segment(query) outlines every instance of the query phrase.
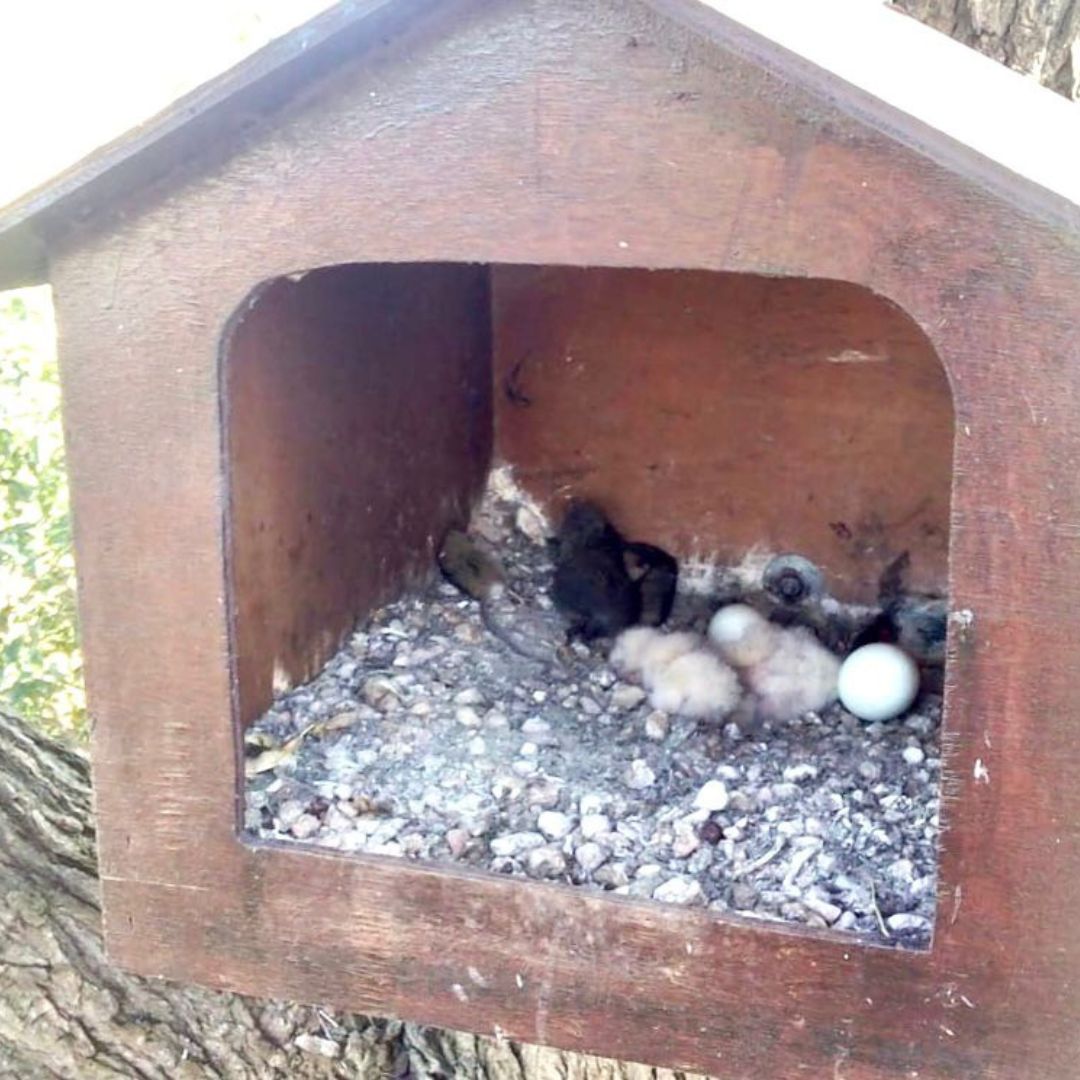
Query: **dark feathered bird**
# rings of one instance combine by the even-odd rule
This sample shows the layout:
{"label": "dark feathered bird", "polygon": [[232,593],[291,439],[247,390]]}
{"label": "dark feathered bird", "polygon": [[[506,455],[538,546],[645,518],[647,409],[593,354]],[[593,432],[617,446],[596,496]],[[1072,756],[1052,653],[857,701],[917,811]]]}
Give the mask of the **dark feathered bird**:
{"label": "dark feathered bird", "polygon": [[852,648],[875,642],[896,643],[920,664],[923,688],[935,692],[941,692],[947,633],[948,601],[938,596],[905,593],[904,583],[910,564],[910,556],[906,551],[886,567],[879,581],[879,601],[882,612],[853,641]]}
{"label": "dark feathered bird", "polygon": [[678,564],[675,558],[659,547],[641,542],[633,542],[625,545],[623,553],[625,566],[632,581],[636,582],[640,596],[640,607],[639,622],[647,626],[659,626],[667,620],[673,607],[678,579]]}
{"label": "dark feathered bird", "polygon": [[588,640],[614,636],[637,621],[641,610],[641,596],[637,584],[629,577],[624,558],[625,544],[621,535],[594,504],[575,500],[570,505],[556,537],[555,568],[552,597],[556,607],[568,621],[568,634]]}

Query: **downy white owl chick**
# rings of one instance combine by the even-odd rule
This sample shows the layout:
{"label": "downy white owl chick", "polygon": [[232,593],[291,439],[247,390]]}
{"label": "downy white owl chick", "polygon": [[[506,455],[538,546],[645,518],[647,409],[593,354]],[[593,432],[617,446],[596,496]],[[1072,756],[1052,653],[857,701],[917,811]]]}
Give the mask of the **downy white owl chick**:
{"label": "downy white owl chick", "polygon": [[742,694],[738,676],[712,652],[697,650],[677,656],[653,674],[649,700],[652,707],[667,713],[697,719],[711,718],[720,719],[730,714],[740,702]]}
{"label": "downy white owl chick", "polygon": [[708,638],[724,659],[737,668],[743,669],[762,661],[774,651],[780,629],[770,624],[756,609],[744,604],[729,604],[719,609],[711,619],[708,629]]}
{"label": "downy white owl chick", "polygon": [[808,712],[821,710],[837,699],[840,659],[822,645],[811,631],[804,627],[776,628],[773,649],[767,656],[745,669],[744,678],[748,687],[756,697],[758,714],[765,718],[781,721],[793,719]]}
{"label": "downy white owl chick", "polygon": [[811,631],[803,627],[782,628],[769,623],[759,612],[745,605],[727,605],[715,614],[709,626],[709,639],[727,661],[741,671],[744,683],[754,696],[758,715],[772,720],[789,720],[810,711],[819,711],[836,699],[840,660],[820,643]]}
{"label": "downy white owl chick", "polygon": [[679,657],[700,649],[702,642],[700,636],[687,632],[665,633],[654,627],[632,627],[619,635],[614,644],[609,658],[612,666],[621,677],[641,682],[646,689],[652,689],[658,672]]}

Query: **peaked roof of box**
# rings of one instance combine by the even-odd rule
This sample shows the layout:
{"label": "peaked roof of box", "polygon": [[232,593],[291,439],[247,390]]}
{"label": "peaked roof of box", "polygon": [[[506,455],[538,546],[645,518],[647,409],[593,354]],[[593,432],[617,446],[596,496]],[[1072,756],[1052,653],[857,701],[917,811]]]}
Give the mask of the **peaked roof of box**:
{"label": "peaked roof of box", "polygon": [[[796,83],[802,84],[883,132],[1035,213],[1080,233],[1080,107],[892,9],[862,0],[824,0],[812,6],[797,0],[647,0],[655,9]],[[93,220],[138,191],[166,181],[178,167],[214,147],[227,153],[229,143],[312,81],[338,65],[357,61],[367,47],[383,42],[451,0],[344,0],[180,99],[163,111],[0,210],[0,289],[44,282],[48,276],[47,237]]]}

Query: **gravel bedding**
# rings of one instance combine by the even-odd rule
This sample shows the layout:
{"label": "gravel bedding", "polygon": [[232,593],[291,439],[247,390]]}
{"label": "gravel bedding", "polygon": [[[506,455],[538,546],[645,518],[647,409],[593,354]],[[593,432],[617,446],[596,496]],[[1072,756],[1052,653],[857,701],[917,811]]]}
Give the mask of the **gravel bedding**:
{"label": "gravel bedding", "polygon": [[[779,725],[702,724],[652,711],[639,687],[620,681],[605,661],[605,649],[578,646],[558,670],[513,653],[484,627],[477,604],[440,579],[425,589],[373,612],[313,681],[281,696],[247,736],[264,753],[293,739],[295,749],[247,780],[245,826],[250,837],[454,864],[660,901],[838,930],[896,947],[927,948],[932,934],[939,825],[939,697],[925,694],[905,717],[887,724],[864,724],[838,706]],[[533,609],[549,608],[550,563],[532,512],[490,494],[475,524],[497,543],[515,592]],[[717,601],[690,590],[680,594],[670,625],[700,628]]]}

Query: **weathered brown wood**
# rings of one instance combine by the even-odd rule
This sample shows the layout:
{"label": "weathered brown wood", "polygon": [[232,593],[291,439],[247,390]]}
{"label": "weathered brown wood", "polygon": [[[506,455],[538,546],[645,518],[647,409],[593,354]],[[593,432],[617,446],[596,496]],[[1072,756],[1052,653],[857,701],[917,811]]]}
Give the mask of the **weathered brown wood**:
{"label": "weathered brown wood", "polygon": [[[1080,428],[1080,241],[1074,208],[732,30],[727,21],[673,0],[657,7],[623,0],[454,3],[279,110],[260,137],[121,219],[51,251],[58,306],[100,830],[107,941],[113,959],[136,970],[302,1000],[329,998],[355,1007],[741,1077],[1073,1077],[1080,1054],[1080,941],[1066,916],[1080,881],[1080,791],[1072,781],[1080,633]],[[359,858],[246,847],[236,840],[236,728],[231,696],[219,351],[229,321],[256,284],[300,268],[359,261],[511,263],[712,270],[853,282],[898,305],[925,333],[949,377],[956,419],[950,541],[950,591],[957,610],[947,685],[947,810],[937,934],[930,954],[914,956],[530,884]]]}
{"label": "weathered brown wood", "polygon": [[221,348],[228,493],[228,559],[240,717],[247,724],[270,704],[275,687],[298,685],[320,670],[360,615],[432,575],[439,542],[449,528],[464,524],[487,471],[491,454],[490,323],[487,271],[475,266],[369,264],[317,270],[296,279],[282,278],[258,290],[237,314]]}
{"label": "weathered brown wood", "polygon": [[547,1080],[554,1076],[572,1076],[577,1080],[695,1080],[690,1076],[467,1033],[333,1012],[325,1006],[248,1000],[201,987],[133,976],[110,963],[103,948],[88,760],[0,711],[0,889],[5,900],[0,912],[0,1075],[25,1080],[114,1080],[119,1077],[159,1080],[200,1080],[208,1076],[265,1080],[322,1080],[379,1077],[437,1080],[466,1076],[484,1080]]}
{"label": "weathered brown wood", "polygon": [[912,554],[911,585],[933,591],[946,589],[953,427],[950,393],[943,369],[922,331],[889,302],[843,282],[677,271],[496,267],[493,273],[496,351],[496,452],[543,503],[561,503],[569,494],[593,497],[606,506],[623,529],[684,556],[707,556],[735,563],[752,547],[803,552],[823,566],[837,595],[862,601],[875,599],[881,570],[905,549]]}

